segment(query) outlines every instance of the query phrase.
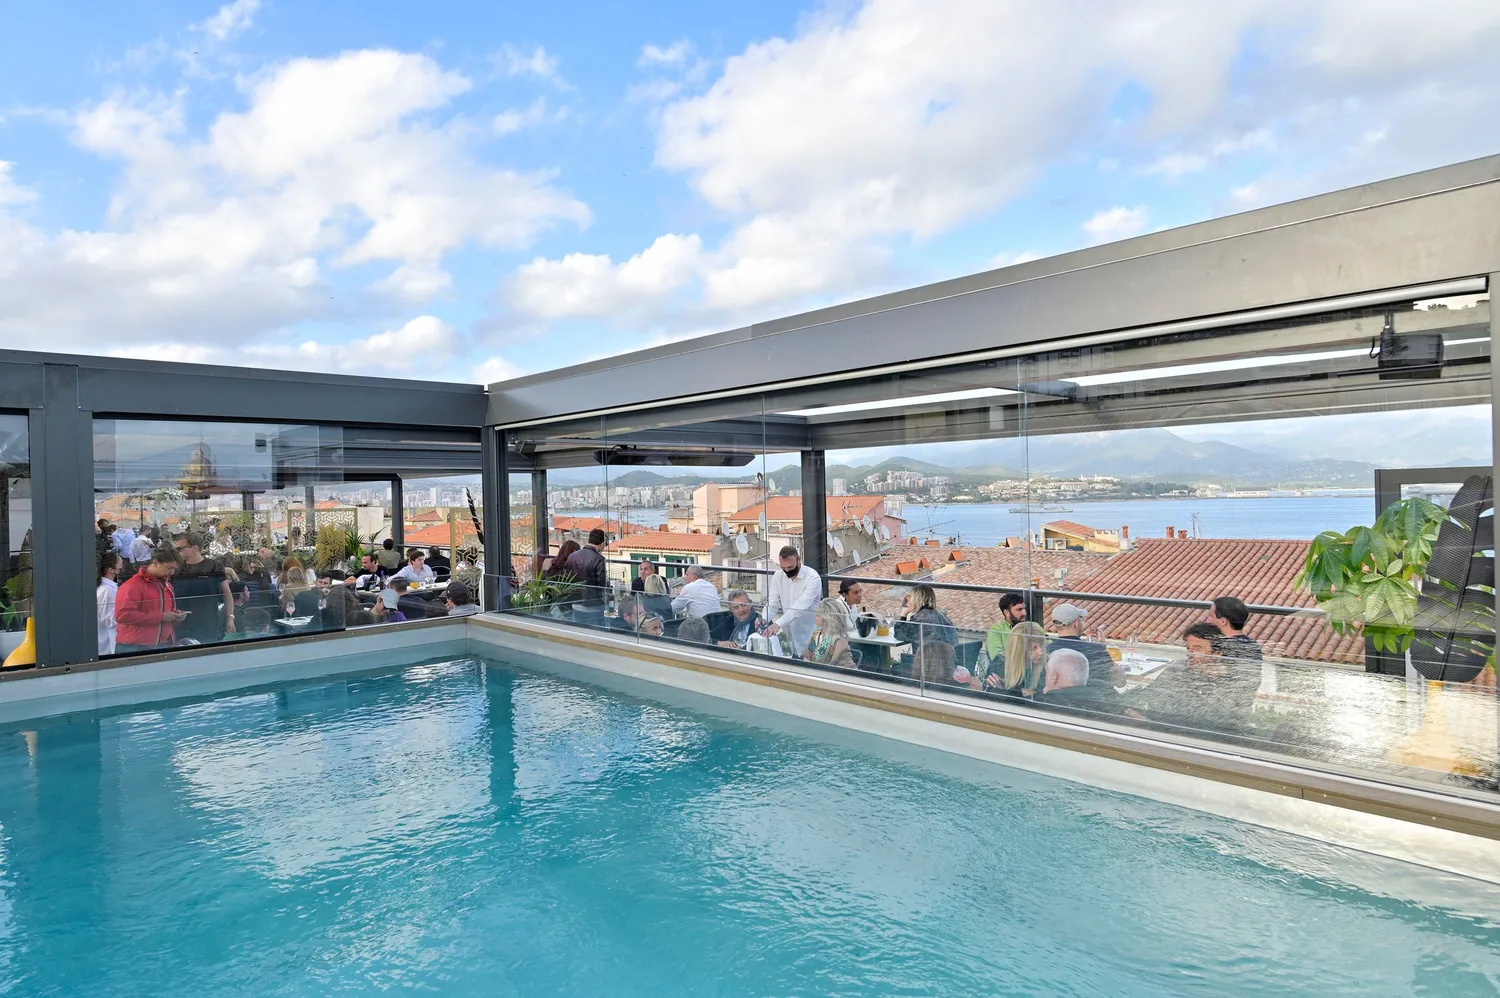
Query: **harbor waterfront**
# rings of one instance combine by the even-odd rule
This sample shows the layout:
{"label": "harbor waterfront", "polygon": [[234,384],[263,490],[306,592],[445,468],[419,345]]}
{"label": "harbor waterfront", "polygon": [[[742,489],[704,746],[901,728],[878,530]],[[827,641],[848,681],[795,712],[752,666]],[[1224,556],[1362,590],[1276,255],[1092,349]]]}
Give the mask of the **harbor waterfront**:
{"label": "harbor waterfront", "polygon": [[[1006,538],[1032,536],[1043,524],[1061,519],[1111,531],[1127,525],[1133,538],[1162,536],[1168,526],[1205,538],[1284,539],[1308,540],[1325,530],[1341,531],[1374,521],[1373,490],[1349,490],[1332,493],[1239,497],[1160,499],[1105,501],[1068,500],[1062,512],[1010,512],[1013,503],[906,504],[900,514],[906,521],[904,535],[921,539],[952,539],[961,544],[989,546],[1003,543]],[[608,510],[608,515],[651,530],[666,523],[666,509],[634,507]],[[566,510],[566,515],[605,517],[605,509]],[[1433,498],[1446,502],[1446,495]]]}

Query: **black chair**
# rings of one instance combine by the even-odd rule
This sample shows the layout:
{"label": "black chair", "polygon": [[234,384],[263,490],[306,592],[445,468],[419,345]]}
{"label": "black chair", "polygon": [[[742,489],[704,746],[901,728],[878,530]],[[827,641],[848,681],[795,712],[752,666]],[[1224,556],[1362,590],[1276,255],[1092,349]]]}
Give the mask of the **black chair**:
{"label": "black chair", "polygon": [[704,619],[709,628],[711,642],[729,641],[734,624],[734,618],[732,612],[725,610],[705,614]]}
{"label": "black chair", "polygon": [[982,639],[960,640],[955,646],[956,665],[964,667],[972,672],[977,663],[980,650],[983,643]]}
{"label": "black chair", "polygon": [[1467,683],[1482,671],[1495,647],[1495,610],[1492,590],[1495,582],[1494,540],[1493,485],[1491,477],[1475,475],[1464,481],[1448,508],[1450,519],[1441,524],[1423,578],[1422,590],[1418,598],[1411,651],[1412,665],[1425,679]]}

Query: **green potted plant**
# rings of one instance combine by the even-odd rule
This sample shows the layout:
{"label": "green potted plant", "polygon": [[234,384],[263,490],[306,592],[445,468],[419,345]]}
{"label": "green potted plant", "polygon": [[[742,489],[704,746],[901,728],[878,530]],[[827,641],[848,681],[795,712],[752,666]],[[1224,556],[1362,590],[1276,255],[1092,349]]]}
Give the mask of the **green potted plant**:
{"label": "green potted plant", "polygon": [[1403,658],[1411,643],[1418,596],[1418,582],[1432,554],[1440,526],[1450,520],[1446,509],[1424,498],[1414,497],[1390,504],[1371,526],[1356,526],[1344,532],[1325,531],[1313,539],[1295,585],[1311,592],[1337,634],[1363,634],[1370,664],[1384,658],[1384,668],[1369,671],[1400,671],[1392,660]]}

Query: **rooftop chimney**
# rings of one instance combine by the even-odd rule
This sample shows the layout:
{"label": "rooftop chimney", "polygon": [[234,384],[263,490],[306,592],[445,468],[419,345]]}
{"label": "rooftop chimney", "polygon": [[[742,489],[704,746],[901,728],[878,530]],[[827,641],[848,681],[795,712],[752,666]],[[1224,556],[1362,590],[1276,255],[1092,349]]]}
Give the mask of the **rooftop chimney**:
{"label": "rooftop chimney", "polygon": [[1129,530],[1128,525],[1122,525],[1120,532],[1122,539],[1129,539]]}
{"label": "rooftop chimney", "polygon": [[1175,531],[1174,527],[1169,525],[1166,529],[1165,533],[1166,539],[1173,539],[1175,536]]}
{"label": "rooftop chimney", "polygon": [[1177,529],[1177,539],[1182,540],[1188,539],[1188,531],[1185,529]]}

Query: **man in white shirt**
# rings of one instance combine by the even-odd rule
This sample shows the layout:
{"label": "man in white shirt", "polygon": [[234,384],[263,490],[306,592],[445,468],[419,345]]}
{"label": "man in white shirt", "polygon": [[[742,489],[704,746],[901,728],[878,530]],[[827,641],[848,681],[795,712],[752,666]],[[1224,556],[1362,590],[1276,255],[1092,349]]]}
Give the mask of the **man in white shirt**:
{"label": "man in white shirt", "polygon": [[152,559],[152,545],[148,537],[144,534],[137,534],[133,540],[128,551],[123,555],[127,560],[137,565],[143,565],[149,563]]}
{"label": "man in white shirt", "polygon": [[388,581],[399,579],[405,579],[411,582],[422,584],[431,584],[435,582],[435,574],[433,570],[425,565],[425,551],[413,548],[408,555],[408,564],[393,575]]}
{"label": "man in white shirt", "polygon": [[768,636],[783,634],[785,642],[791,646],[788,650],[793,656],[800,658],[805,650],[814,629],[814,609],[823,596],[822,581],[816,572],[802,565],[798,551],[793,546],[784,546],[779,553],[780,570],[770,577],[769,593],[766,616],[773,620],[763,632]]}
{"label": "man in white shirt", "polygon": [[671,603],[673,611],[680,613],[685,610],[688,617],[702,617],[721,610],[720,596],[715,586],[703,576],[702,569],[697,565],[689,565],[684,571],[685,582],[678,595]]}

